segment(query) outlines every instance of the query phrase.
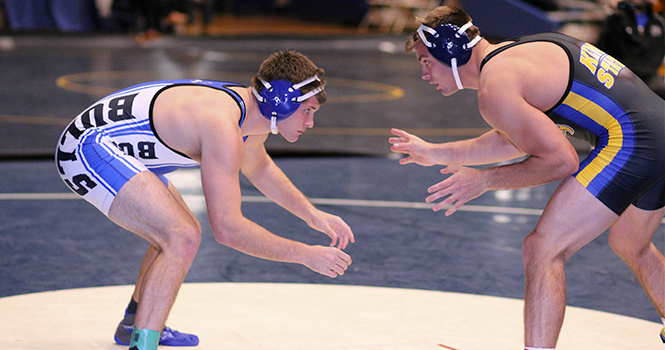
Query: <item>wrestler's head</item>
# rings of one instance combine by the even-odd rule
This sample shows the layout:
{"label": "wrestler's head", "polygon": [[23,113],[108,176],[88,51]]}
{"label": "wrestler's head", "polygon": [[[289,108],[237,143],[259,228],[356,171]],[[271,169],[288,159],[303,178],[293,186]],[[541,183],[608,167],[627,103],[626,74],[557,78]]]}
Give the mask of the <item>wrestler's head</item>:
{"label": "wrestler's head", "polygon": [[[443,25],[449,24],[459,28],[461,28],[467,23],[471,22],[471,16],[463,10],[458,8],[445,6],[440,6],[429,12],[425,18],[416,17],[416,21],[430,28],[436,28]],[[421,40],[421,36],[417,31],[409,37],[404,47],[407,53],[413,51],[416,45]],[[480,35],[480,30],[475,26],[471,26],[465,32],[469,40],[473,40],[476,36]]]}
{"label": "wrestler's head", "polygon": [[[300,109],[302,103],[312,98],[316,100],[317,107],[327,101],[327,93],[323,90],[325,85],[324,70],[319,68],[304,55],[293,51],[282,51],[273,54],[261,64],[258,74],[252,78],[252,91],[257,100],[260,112],[263,116],[271,121],[271,132],[276,135],[279,131],[276,122],[282,122]],[[307,108],[308,113],[313,109]],[[305,131],[300,129],[299,134]]]}

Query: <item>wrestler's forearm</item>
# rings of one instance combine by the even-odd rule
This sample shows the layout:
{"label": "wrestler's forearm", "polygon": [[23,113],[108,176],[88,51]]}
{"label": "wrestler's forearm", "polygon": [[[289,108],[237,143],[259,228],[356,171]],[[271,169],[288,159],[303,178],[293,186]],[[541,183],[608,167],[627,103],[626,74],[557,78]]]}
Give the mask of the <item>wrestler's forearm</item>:
{"label": "wrestler's forearm", "polygon": [[273,261],[304,264],[307,259],[309,246],[305,244],[275,235],[259,225],[245,218],[241,218],[233,223],[226,222],[217,225],[213,224],[213,230],[217,241],[229,247],[249,255],[260,258]]}
{"label": "wrestler's forearm", "polygon": [[255,187],[274,202],[305,221],[309,221],[314,213],[316,212],[316,208],[312,205],[304,194],[300,191],[274,162],[271,161],[264,167],[248,177]]}
{"label": "wrestler's forearm", "polygon": [[440,144],[435,144],[432,153],[432,157],[435,163],[443,165],[460,165],[464,166],[483,165],[515,159],[526,155],[501,134],[495,130],[491,130],[476,138],[471,139]]}
{"label": "wrestler's forearm", "polygon": [[532,187],[560,180],[567,176],[572,175],[578,168],[578,163],[573,159],[563,157],[557,158],[543,158],[532,156],[521,162],[507,165],[488,168],[482,170],[485,181],[486,190],[505,190]]}

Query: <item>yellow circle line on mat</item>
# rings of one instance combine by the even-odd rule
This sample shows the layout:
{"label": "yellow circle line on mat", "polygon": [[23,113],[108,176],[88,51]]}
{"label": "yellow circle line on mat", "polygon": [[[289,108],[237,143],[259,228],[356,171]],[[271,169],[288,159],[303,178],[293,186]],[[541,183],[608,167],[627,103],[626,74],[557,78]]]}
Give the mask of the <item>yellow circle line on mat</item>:
{"label": "yellow circle line on mat", "polygon": [[60,125],[64,126],[69,124],[72,121],[68,119],[49,117],[20,116],[18,115],[0,115],[0,123],[24,124],[37,125]]}

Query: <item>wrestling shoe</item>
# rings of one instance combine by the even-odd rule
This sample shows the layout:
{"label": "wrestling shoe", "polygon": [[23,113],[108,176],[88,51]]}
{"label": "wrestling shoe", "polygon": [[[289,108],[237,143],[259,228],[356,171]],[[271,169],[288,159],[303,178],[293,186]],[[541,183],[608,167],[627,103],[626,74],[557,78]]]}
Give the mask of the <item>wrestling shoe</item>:
{"label": "wrestling shoe", "polygon": [[[173,330],[169,327],[165,327],[160,336],[159,345],[168,346],[189,347],[199,345],[199,338],[195,335],[183,333]],[[133,326],[136,314],[124,312],[126,313],[123,319],[119,324],[114,335],[114,339],[117,344],[128,346],[131,340],[131,336],[133,332]]]}
{"label": "wrestling shoe", "polygon": [[182,347],[197,346],[199,343],[199,338],[195,335],[183,333],[173,330],[168,327],[164,327],[159,340],[159,345],[168,346],[175,346]]}

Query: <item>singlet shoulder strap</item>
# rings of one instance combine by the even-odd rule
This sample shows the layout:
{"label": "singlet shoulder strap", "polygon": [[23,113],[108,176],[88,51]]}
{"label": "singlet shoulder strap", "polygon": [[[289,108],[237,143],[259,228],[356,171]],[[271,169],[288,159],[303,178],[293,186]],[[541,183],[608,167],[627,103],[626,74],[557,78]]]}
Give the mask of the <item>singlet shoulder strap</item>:
{"label": "singlet shoulder strap", "polygon": [[[243,87],[243,85],[237,84],[230,84],[219,87],[223,91],[224,91],[232,97],[238,106],[241,112],[241,116],[238,123],[239,127],[241,127],[243,123],[246,116],[246,107],[244,101],[240,95],[234,91],[229,88],[229,86],[236,87]],[[242,141],[246,141],[248,136],[244,136]]]}
{"label": "singlet shoulder strap", "polygon": [[513,41],[513,42],[505,45],[499,48],[498,48],[491,52],[481,61],[480,70],[481,71],[486,63],[491,59],[502,52],[510,48],[520,44],[522,43],[521,37],[518,37],[510,39],[504,41]]}
{"label": "singlet shoulder strap", "polygon": [[482,61],[480,67],[481,72],[484,66],[488,61],[502,52],[508,49],[516,46],[522,44],[534,42],[548,42],[556,44],[562,48],[570,58],[572,58],[570,51],[564,43],[568,41],[572,38],[559,33],[549,32],[543,33],[521,36],[516,37],[505,40],[502,42],[511,42],[496,49],[488,54]]}

